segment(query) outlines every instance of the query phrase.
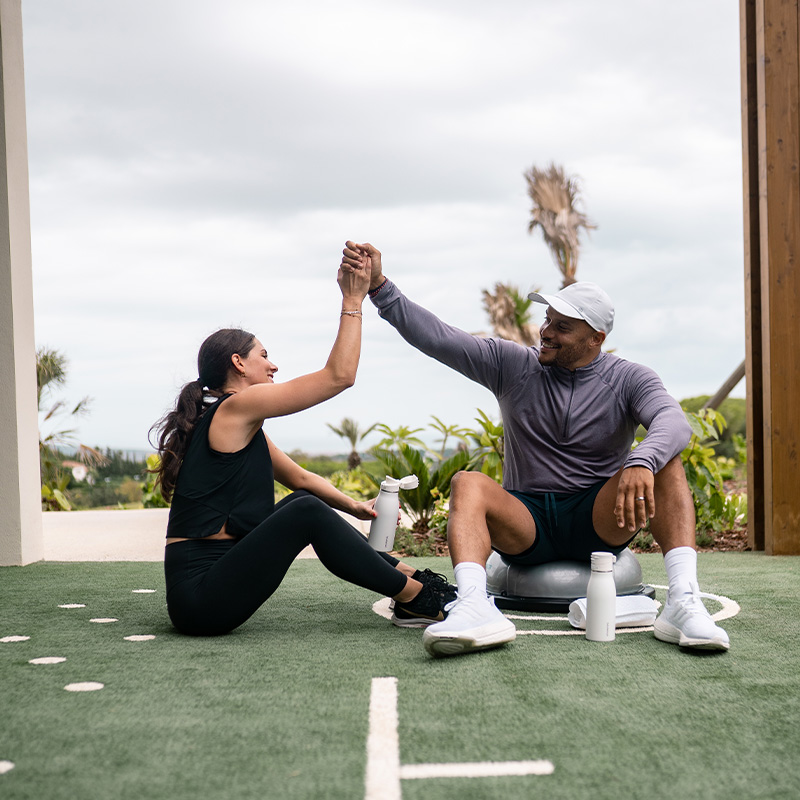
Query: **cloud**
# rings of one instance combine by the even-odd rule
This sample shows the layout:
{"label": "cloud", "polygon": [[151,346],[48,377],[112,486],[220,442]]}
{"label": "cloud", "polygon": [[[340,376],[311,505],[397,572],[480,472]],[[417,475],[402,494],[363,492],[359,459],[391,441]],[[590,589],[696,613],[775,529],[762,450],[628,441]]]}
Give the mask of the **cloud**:
{"label": "cloud", "polygon": [[[350,0],[334,5],[314,0],[283,4],[238,0],[224,4],[179,0],[110,4],[97,0],[23,3],[25,42],[37,340],[65,351],[71,359],[69,392],[96,398],[80,433],[93,444],[144,448],[146,429],[193,374],[196,349],[208,331],[241,324],[263,338],[285,378],[319,367],[331,346],[339,304],[334,276],[345,237],[372,241],[384,251],[386,270],[412,297],[468,331],[486,328],[479,292],[499,280],[553,290],[560,278],[539,235],[530,236],[523,170],[554,160],[581,177],[585,211],[600,226],[585,241],[578,275],[604,284],[620,309],[612,344],[620,354],[653,365],[677,396],[714,391],[743,357],[741,170],[737,9],[720,4],[509,1],[501,3]],[[470,424],[486,393],[411,350],[383,321],[367,320],[361,374],[356,387],[331,403],[275,425],[286,449],[337,447],[324,422],[356,415],[398,424],[425,424],[431,412],[451,423]]]}

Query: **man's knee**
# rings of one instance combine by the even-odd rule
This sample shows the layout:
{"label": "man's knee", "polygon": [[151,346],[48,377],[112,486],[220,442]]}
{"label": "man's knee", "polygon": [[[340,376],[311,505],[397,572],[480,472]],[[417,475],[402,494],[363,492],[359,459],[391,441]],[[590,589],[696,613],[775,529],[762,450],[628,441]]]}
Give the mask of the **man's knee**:
{"label": "man's knee", "polygon": [[654,476],[656,488],[666,488],[664,489],[676,488],[681,489],[688,486],[685,472],[680,455],[676,455],[658,472]]}
{"label": "man's knee", "polygon": [[468,500],[473,501],[478,500],[484,496],[485,490],[489,488],[488,481],[495,486],[497,485],[495,481],[482,473],[469,471],[458,471],[451,480],[450,495],[451,505],[461,503]]}

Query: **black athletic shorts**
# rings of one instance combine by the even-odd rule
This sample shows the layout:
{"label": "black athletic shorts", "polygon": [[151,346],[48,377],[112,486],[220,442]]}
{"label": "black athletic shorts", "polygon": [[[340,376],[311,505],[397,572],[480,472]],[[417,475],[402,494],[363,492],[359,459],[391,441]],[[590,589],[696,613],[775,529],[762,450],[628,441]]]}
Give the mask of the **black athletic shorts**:
{"label": "black athletic shorts", "polygon": [[517,564],[532,565],[561,560],[590,561],[592,552],[603,551],[617,554],[624,550],[636,535],[632,535],[626,544],[612,546],[603,541],[594,530],[592,516],[594,503],[598,493],[607,481],[603,480],[578,493],[542,493],[530,494],[512,490],[508,492],[521,501],[528,509],[536,525],[536,540],[530,548],[517,555],[509,555],[494,548],[506,561]]}

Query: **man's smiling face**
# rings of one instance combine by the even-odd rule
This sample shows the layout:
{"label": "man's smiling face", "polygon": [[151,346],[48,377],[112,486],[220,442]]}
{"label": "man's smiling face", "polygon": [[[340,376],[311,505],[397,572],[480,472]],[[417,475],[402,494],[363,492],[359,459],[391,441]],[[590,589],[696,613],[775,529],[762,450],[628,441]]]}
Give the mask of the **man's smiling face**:
{"label": "man's smiling face", "polygon": [[598,355],[606,334],[594,330],[583,320],[565,316],[548,306],[544,322],[540,328],[541,341],[539,359],[541,364],[547,366],[557,366],[572,370],[585,366],[592,362]]}

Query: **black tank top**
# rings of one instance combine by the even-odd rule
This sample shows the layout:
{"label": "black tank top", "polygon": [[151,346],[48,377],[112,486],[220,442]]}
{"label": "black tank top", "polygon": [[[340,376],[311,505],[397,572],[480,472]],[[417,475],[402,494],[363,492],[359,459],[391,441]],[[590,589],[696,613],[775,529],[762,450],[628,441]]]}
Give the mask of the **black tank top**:
{"label": "black tank top", "polygon": [[196,425],[179,471],[172,501],[167,529],[167,537],[202,538],[218,533],[225,523],[228,534],[238,537],[244,536],[271,514],[274,508],[274,481],[273,468],[266,439],[262,431],[258,431],[246,447],[234,453],[222,453],[211,449],[208,438],[210,424],[218,408],[231,395],[225,395],[204,412]]}

